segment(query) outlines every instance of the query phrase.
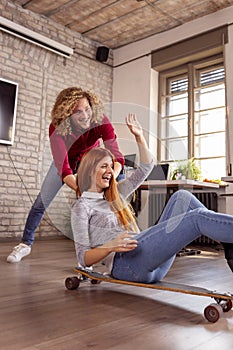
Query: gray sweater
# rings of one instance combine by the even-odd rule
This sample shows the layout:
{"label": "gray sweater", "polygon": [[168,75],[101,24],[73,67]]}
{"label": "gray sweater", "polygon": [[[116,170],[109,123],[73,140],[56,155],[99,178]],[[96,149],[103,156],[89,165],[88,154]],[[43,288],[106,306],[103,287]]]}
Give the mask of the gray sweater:
{"label": "gray sweater", "polygon": [[[109,241],[114,239],[118,235],[126,230],[118,221],[116,215],[110,208],[109,202],[104,199],[103,193],[91,192],[84,192],[80,198],[73,204],[71,211],[71,223],[78,262],[81,266],[85,267],[84,255],[86,251],[92,248],[100,246]],[[147,177],[153,168],[154,163],[153,162],[149,164],[140,163],[138,168],[127,179],[123,180],[118,183],[118,189],[119,193],[123,199],[127,199],[140,185]],[[110,273],[111,272],[114,253],[110,253],[101,263],[106,266],[106,272]]]}

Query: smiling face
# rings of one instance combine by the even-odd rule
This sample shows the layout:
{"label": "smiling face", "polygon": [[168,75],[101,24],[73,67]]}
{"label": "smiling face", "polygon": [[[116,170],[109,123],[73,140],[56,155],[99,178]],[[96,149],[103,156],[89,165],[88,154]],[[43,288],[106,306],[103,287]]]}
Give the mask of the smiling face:
{"label": "smiling face", "polygon": [[70,118],[71,122],[72,125],[74,129],[80,129],[84,130],[89,129],[92,116],[92,110],[88,100],[85,96],[84,98],[80,99],[74,109],[73,113]]}
{"label": "smiling face", "polygon": [[91,186],[88,191],[92,191],[101,193],[104,189],[109,187],[110,181],[112,178],[114,173],[113,168],[113,162],[111,157],[109,156],[105,156],[97,165],[91,177]]}

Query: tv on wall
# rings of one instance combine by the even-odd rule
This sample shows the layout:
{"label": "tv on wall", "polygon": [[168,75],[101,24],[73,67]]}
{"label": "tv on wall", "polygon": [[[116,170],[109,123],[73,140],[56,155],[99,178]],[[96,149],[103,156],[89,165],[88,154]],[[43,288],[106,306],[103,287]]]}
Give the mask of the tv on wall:
{"label": "tv on wall", "polygon": [[18,83],[7,80],[0,78],[0,144],[13,145],[14,139],[15,130],[16,116],[17,103],[18,91]]}

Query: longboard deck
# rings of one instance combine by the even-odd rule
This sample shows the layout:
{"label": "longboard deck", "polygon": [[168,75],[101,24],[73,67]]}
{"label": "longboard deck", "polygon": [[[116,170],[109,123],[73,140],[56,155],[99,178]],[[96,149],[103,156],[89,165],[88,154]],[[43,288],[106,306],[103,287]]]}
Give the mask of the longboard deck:
{"label": "longboard deck", "polygon": [[153,283],[142,283],[134,282],[123,280],[116,279],[108,275],[101,274],[101,273],[84,269],[78,267],[73,270],[79,276],[75,276],[66,278],[65,283],[66,288],[69,290],[77,289],[80,283],[89,280],[95,284],[102,281],[107,282],[138,287],[150,288],[153,289],[166,291],[182,293],[192,295],[200,296],[209,297],[214,299],[216,303],[212,303],[204,309],[204,316],[208,321],[213,323],[217,321],[222,313],[230,311],[232,308],[233,302],[233,294],[215,291],[200,287],[189,285],[172,282],[167,282],[165,281]]}
{"label": "longboard deck", "polygon": [[98,281],[103,281],[113,283],[128,285],[147,288],[169,291],[193,295],[210,297],[218,299],[227,300],[233,300],[233,294],[229,293],[225,293],[209,290],[205,288],[189,285],[172,282],[166,282],[146,283],[132,282],[124,280],[120,280],[110,277],[112,276],[102,274],[98,272],[91,271],[79,268],[75,268],[74,271],[88,278]]}

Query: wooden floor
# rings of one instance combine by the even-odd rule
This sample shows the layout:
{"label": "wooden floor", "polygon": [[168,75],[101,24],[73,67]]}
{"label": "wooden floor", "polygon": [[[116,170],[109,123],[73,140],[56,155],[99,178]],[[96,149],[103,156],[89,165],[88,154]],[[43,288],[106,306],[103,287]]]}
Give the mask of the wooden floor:
{"label": "wooden floor", "polygon": [[[211,324],[203,318],[203,310],[212,300],[208,298],[154,290],[104,283],[99,285],[83,284],[77,290],[71,291],[66,290],[64,283],[66,277],[74,275],[72,270],[76,263],[73,242],[67,239],[55,239],[44,241],[38,241],[34,244],[32,254],[17,264],[10,264],[6,262],[6,257],[12,247],[12,242],[0,242],[0,273],[1,277],[0,300],[0,350],[49,350],[92,349],[103,350],[107,349],[118,350],[189,350],[193,349],[218,350],[228,350],[232,348],[233,340],[233,309],[224,315],[217,323]],[[233,275],[227,267],[223,258],[223,252],[209,249],[196,256],[178,257],[165,280],[183,282],[222,291],[233,291]]]}

